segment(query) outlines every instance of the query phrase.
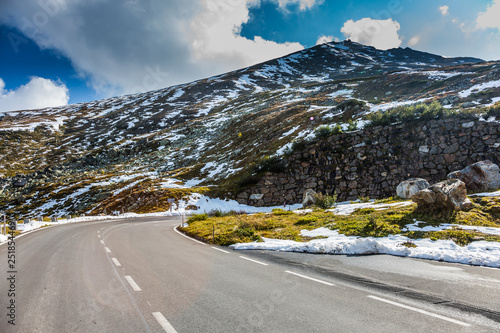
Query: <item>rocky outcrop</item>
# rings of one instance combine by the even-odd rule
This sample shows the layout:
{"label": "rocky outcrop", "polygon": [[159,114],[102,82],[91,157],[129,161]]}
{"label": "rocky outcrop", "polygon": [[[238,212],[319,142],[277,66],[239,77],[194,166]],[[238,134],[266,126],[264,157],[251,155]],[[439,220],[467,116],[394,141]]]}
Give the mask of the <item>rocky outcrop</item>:
{"label": "rocky outcrop", "polygon": [[427,212],[438,211],[450,211],[467,210],[472,208],[472,203],[467,197],[467,192],[465,183],[457,179],[450,179],[435,184],[428,188],[418,192],[412,196],[412,201],[417,203],[419,211]]}
{"label": "rocky outcrop", "polygon": [[397,186],[396,191],[396,195],[400,198],[407,199],[411,199],[412,196],[418,192],[429,187],[430,187],[430,185],[427,180],[420,178],[412,178],[402,182]]}
{"label": "rocky outcrop", "polygon": [[310,189],[309,189],[304,193],[302,203],[303,207],[306,207],[311,206],[315,204],[315,195],[317,194],[314,190]]}
{"label": "rocky outcrop", "polygon": [[500,189],[500,167],[488,160],[486,161],[481,161],[468,166],[461,170],[448,174],[448,179],[459,179],[465,183],[468,192],[472,193],[494,191]]}

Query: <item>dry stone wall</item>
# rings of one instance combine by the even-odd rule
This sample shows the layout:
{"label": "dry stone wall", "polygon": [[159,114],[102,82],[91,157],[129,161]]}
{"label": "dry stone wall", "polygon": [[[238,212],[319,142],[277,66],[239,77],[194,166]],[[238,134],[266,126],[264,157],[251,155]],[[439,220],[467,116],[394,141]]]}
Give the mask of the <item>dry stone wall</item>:
{"label": "dry stone wall", "polygon": [[[285,171],[280,173],[268,173],[253,187],[239,194],[236,199],[241,203],[262,206],[282,205],[301,202],[304,192],[309,189],[326,194],[337,192],[339,200],[352,200],[362,197],[378,198],[395,196],[396,188],[399,183],[409,178],[424,178],[432,184],[445,179],[448,173],[461,169],[473,163],[483,160],[489,160],[496,164],[500,163],[500,123],[496,121],[489,122],[480,120],[473,121],[454,118],[372,128],[333,136],[308,145],[303,151],[296,151],[284,159]],[[252,194],[263,194],[252,197],[260,199],[251,199]]]}

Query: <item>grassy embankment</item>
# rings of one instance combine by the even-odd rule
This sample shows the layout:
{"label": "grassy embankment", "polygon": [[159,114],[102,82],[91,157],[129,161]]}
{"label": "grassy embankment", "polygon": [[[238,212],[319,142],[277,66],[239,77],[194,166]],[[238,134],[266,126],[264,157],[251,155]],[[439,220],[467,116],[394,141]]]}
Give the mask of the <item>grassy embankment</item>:
{"label": "grassy embankment", "polygon": [[[292,240],[305,242],[312,239],[299,234],[302,229],[311,230],[322,227],[338,230],[340,234],[351,236],[372,237],[384,237],[391,234],[401,234],[412,239],[429,238],[433,240],[444,239],[450,239],[463,246],[478,240],[496,241],[500,242],[500,236],[494,236],[468,230],[463,230],[458,227],[448,230],[430,232],[416,231],[402,231],[406,225],[421,221],[420,227],[427,225],[437,226],[442,223],[495,227],[500,227],[500,198],[470,198],[474,203],[474,208],[467,212],[457,212],[429,215],[419,214],[416,210],[416,204],[402,207],[395,206],[382,210],[376,210],[372,208],[359,209],[348,215],[338,215],[316,207],[312,212],[299,214],[281,209],[276,209],[270,214],[261,213],[249,215],[238,212],[232,212],[225,214],[218,211],[213,211],[208,214],[196,214],[188,219],[188,226],[180,229],[191,236],[209,243],[225,246],[242,242],[262,241],[262,237],[277,239]],[[411,242],[404,245],[414,246]],[[390,200],[381,200],[378,202],[387,202]]]}

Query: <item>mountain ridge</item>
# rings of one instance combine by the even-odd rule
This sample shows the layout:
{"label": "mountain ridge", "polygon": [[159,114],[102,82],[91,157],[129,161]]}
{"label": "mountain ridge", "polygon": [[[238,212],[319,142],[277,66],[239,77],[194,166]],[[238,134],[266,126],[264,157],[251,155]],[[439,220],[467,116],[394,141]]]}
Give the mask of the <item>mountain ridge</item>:
{"label": "mountain ridge", "polygon": [[[362,124],[369,113],[411,103],[436,101],[447,107],[458,108],[493,105],[500,95],[500,73],[497,62],[485,62],[475,58],[447,58],[409,49],[380,50],[349,41],[323,44],[232,72],[158,90],[62,107],[30,111],[5,112],[0,122],[1,157],[4,162],[0,168],[2,190],[0,209],[33,214],[91,212],[103,200],[113,198],[112,192],[105,185],[92,195],[92,202],[78,208],[74,201],[88,202],[76,192],[103,179],[135,174],[148,175],[132,178],[154,183],[160,177],[181,177],[187,184],[214,185],[246,170],[250,164],[267,156],[280,156],[295,141],[310,137],[321,124],[345,124],[350,121]],[[41,209],[35,202],[42,193],[48,198],[56,197],[57,204]],[[112,184],[117,188],[133,184],[125,181]],[[104,193],[100,201],[93,199],[100,194]],[[481,97],[474,96],[474,86]],[[74,189],[70,194],[61,189]]]}

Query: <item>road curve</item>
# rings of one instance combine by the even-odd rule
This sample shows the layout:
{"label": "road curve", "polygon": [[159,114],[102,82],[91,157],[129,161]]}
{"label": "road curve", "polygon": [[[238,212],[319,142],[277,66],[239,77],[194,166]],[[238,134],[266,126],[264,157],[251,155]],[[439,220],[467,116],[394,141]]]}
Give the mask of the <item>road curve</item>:
{"label": "road curve", "polygon": [[[0,267],[5,277],[0,286],[3,313],[0,323],[0,332],[252,332],[495,332],[500,328],[499,323],[480,315],[430,303],[426,300],[400,296],[383,288],[369,288],[365,285],[350,281],[340,274],[329,274],[314,268],[322,262],[311,265],[298,265],[298,259],[307,262],[325,260],[320,256],[239,251],[202,244],[185,237],[173,229],[180,222],[173,218],[157,217],[69,224],[38,231],[16,239],[15,326],[8,323],[9,288],[6,245],[0,246]],[[359,266],[356,275],[372,278],[373,266],[363,273]],[[396,285],[402,281],[389,281]]]}

